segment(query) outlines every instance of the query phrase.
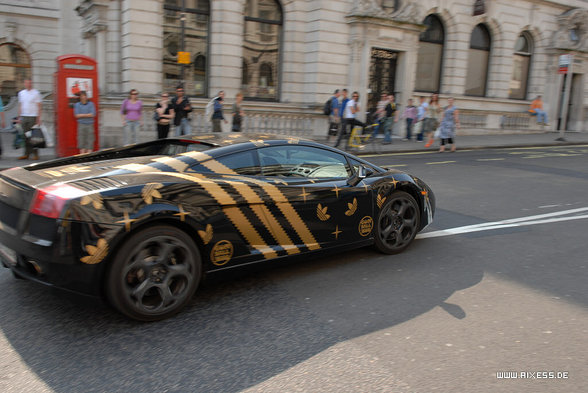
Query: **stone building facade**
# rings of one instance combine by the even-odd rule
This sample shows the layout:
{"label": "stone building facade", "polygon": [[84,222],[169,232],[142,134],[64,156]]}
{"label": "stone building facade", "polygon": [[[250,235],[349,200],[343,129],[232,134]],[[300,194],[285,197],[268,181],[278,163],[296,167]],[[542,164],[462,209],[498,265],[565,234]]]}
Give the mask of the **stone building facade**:
{"label": "stone building facade", "polygon": [[[588,132],[588,3],[584,0],[420,0],[21,0],[0,0],[0,56],[8,44],[15,45],[26,53],[34,83],[42,92],[51,93],[56,56],[66,53],[82,53],[98,60],[101,98],[102,146],[119,144],[120,117],[115,115],[126,93],[133,88],[139,90],[144,101],[151,106],[161,91],[169,91],[182,82],[196,107],[192,120],[195,132],[206,132],[210,128],[203,115],[205,104],[220,90],[224,90],[229,104],[238,91],[244,94],[249,128],[305,135],[325,135],[327,119],[319,113],[323,103],[337,87],[359,91],[363,108],[370,109],[381,92],[394,92],[402,105],[409,98],[439,92],[443,100],[452,95],[462,110],[464,132],[499,133],[508,130],[524,131],[534,128],[534,122],[524,113],[535,96],[542,95],[551,121],[548,129],[566,128],[571,131]],[[572,55],[569,74],[559,73],[562,55]],[[10,60],[0,57],[0,76],[4,77]],[[154,136],[153,126],[146,126],[142,137],[146,140]],[[187,52],[187,64],[178,65],[178,52]],[[146,113],[145,123],[150,123],[150,113]]]}

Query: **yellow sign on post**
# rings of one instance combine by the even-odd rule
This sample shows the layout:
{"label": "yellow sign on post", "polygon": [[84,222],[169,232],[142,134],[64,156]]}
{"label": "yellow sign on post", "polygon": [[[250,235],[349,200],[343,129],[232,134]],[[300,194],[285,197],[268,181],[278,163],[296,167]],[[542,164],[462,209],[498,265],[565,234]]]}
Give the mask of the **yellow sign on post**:
{"label": "yellow sign on post", "polygon": [[190,64],[190,52],[183,52],[179,51],[181,52],[177,52],[178,64]]}

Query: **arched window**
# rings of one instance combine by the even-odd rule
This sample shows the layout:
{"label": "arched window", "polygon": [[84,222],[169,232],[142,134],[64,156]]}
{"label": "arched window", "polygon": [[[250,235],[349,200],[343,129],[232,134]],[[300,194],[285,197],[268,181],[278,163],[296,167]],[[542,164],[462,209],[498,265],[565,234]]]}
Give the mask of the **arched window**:
{"label": "arched window", "polygon": [[[163,91],[169,91],[174,90],[178,84],[182,83],[188,95],[207,96],[207,77],[206,60],[208,49],[210,6],[209,0],[164,0],[164,24],[163,73],[164,77],[163,84]],[[191,64],[178,64],[178,52],[188,52],[194,60]]]}
{"label": "arched window", "polygon": [[523,32],[518,38],[514,48],[513,61],[513,70],[509,87],[509,98],[514,99],[526,99],[530,67],[533,50],[533,42],[531,36],[528,32]]}
{"label": "arched window", "polygon": [[488,72],[489,58],[491,46],[491,38],[488,30],[486,26],[482,24],[478,24],[474,29],[471,35],[466,82],[465,94],[473,96],[485,96],[486,90]]}
{"label": "arched window", "polygon": [[26,79],[31,79],[31,65],[29,56],[23,48],[13,43],[4,43],[0,45],[0,89],[3,103],[6,104],[9,102],[11,97],[16,96],[17,92],[23,88],[23,81]]}
{"label": "arched window", "polygon": [[426,92],[437,92],[440,90],[444,42],[444,28],[442,23],[438,16],[431,14],[426,17],[423,23],[428,28],[419,36],[419,43],[416,80],[415,90]]}
{"label": "arched window", "polygon": [[245,7],[245,21],[243,45],[243,64],[249,64],[247,72],[252,72],[254,68],[259,68],[255,65],[260,63],[258,75],[243,75],[242,82],[242,89],[246,98],[269,100],[277,100],[279,96],[279,90],[277,86],[280,54],[281,32],[283,23],[281,6],[277,0],[247,0]]}

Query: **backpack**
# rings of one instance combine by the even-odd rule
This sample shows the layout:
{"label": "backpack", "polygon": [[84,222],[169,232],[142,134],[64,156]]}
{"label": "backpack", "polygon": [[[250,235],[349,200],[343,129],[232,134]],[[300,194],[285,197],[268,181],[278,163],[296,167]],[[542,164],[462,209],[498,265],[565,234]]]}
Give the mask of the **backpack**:
{"label": "backpack", "polygon": [[323,114],[328,116],[329,115],[331,114],[332,110],[332,97],[325,102],[323,109]]}
{"label": "backpack", "polygon": [[211,121],[212,116],[214,113],[214,104],[216,100],[219,97],[214,97],[207,103],[205,111],[205,119],[209,121]]}

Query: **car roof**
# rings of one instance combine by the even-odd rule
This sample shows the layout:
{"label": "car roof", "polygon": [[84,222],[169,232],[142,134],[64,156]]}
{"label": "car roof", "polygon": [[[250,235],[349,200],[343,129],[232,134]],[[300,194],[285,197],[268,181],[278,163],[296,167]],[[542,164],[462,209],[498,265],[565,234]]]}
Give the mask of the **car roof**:
{"label": "car roof", "polygon": [[249,132],[243,133],[242,132],[229,134],[221,133],[215,133],[200,135],[186,135],[174,139],[195,141],[213,145],[217,147],[229,146],[237,144],[250,142],[258,144],[271,141],[292,142],[302,141],[309,142],[313,142],[312,140],[305,138],[296,136],[265,133],[253,133]]}
{"label": "car roof", "polygon": [[[168,139],[189,140],[198,143],[209,145],[209,149],[199,152],[205,153],[207,157],[215,159],[225,155],[247,150],[268,146],[285,145],[285,144],[310,146],[328,150],[342,154],[377,169],[379,171],[385,171],[385,170],[361,158],[328,145],[324,144],[302,137],[286,135],[263,133],[243,133],[239,132],[230,134],[218,133],[199,135],[190,135],[179,138],[170,138]],[[202,158],[197,152],[180,154],[180,156],[192,156]]]}

